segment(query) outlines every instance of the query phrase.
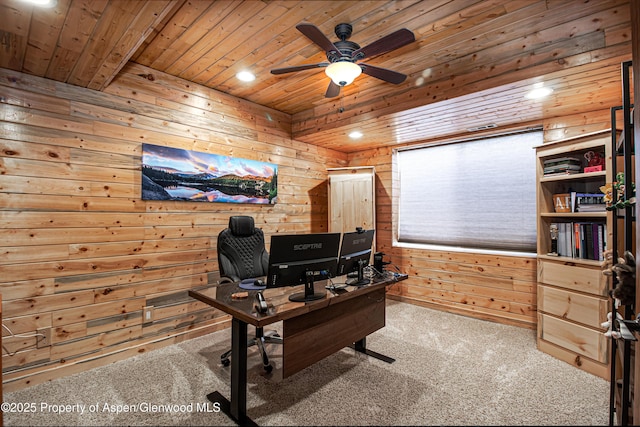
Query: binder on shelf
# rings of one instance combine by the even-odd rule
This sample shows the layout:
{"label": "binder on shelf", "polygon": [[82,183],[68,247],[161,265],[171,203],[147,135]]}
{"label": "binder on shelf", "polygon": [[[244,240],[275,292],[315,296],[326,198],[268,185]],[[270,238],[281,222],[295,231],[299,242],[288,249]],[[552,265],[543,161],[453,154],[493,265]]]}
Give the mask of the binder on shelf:
{"label": "binder on shelf", "polygon": [[584,234],[584,240],[586,247],[585,255],[586,259],[595,259],[594,257],[593,242],[594,244],[593,237],[593,230],[592,225],[594,224],[588,223],[583,224]]}
{"label": "binder on shelf", "polygon": [[593,259],[596,260],[600,260],[599,239],[598,228],[599,230],[598,224],[592,224],[593,244]]}
{"label": "binder on shelf", "polygon": [[574,257],[577,258],[582,258],[582,252],[580,242],[581,240],[580,235],[581,235],[580,231],[580,227],[579,223],[573,223],[574,233]]}
{"label": "binder on shelf", "polygon": [[558,231],[557,252],[559,256],[580,259],[602,261],[604,260],[604,252],[606,249],[606,224],[599,222],[567,222],[551,223],[550,226],[557,226]]}

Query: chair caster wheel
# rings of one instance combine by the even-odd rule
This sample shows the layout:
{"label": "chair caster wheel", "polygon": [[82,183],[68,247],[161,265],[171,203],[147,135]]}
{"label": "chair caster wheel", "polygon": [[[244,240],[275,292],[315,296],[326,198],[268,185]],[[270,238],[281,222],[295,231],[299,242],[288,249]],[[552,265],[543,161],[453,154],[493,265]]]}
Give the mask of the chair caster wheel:
{"label": "chair caster wheel", "polygon": [[222,359],[221,362],[223,366],[228,367],[230,364],[230,360],[228,359]]}
{"label": "chair caster wheel", "polygon": [[264,370],[268,373],[271,373],[273,369],[272,365],[269,364],[269,365],[264,366]]}

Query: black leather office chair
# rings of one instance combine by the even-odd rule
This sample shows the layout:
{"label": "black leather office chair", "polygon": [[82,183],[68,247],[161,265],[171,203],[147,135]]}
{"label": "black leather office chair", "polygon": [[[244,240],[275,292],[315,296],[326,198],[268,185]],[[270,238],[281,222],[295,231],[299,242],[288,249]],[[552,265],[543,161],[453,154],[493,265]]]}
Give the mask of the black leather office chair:
{"label": "black leather office chair", "polygon": [[[255,227],[253,216],[230,216],[228,227],[219,233],[217,243],[218,259],[221,278],[219,283],[232,282],[240,282],[245,279],[256,278],[263,278],[267,275],[269,256],[265,248],[264,234],[261,229]],[[256,336],[248,341],[247,346],[257,345],[263,362],[263,367],[267,372],[271,372],[272,368],[264,347],[264,343],[282,343],[282,338],[274,331],[265,334],[262,327],[256,327]],[[224,366],[228,366],[230,362],[231,349],[221,355],[221,361]]]}

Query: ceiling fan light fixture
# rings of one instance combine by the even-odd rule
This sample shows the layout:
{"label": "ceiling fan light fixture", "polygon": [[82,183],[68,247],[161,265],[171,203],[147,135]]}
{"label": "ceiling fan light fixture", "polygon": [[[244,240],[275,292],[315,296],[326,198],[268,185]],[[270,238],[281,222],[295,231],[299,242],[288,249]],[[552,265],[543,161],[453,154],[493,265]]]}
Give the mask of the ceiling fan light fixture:
{"label": "ceiling fan light fixture", "polygon": [[338,86],[345,86],[350,84],[363,72],[360,66],[352,62],[346,61],[339,61],[330,64],[325,70],[326,75]]}

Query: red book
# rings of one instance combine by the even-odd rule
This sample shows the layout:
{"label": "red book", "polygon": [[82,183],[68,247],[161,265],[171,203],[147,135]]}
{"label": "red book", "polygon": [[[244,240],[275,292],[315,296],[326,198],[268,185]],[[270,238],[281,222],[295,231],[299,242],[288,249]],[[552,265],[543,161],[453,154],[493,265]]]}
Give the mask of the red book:
{"label": "red book", "polygon": [[586,167],[584,169],[584,173],[595,172],[604,170],[602,165],[596,165],[598,166],[594,166]]}

